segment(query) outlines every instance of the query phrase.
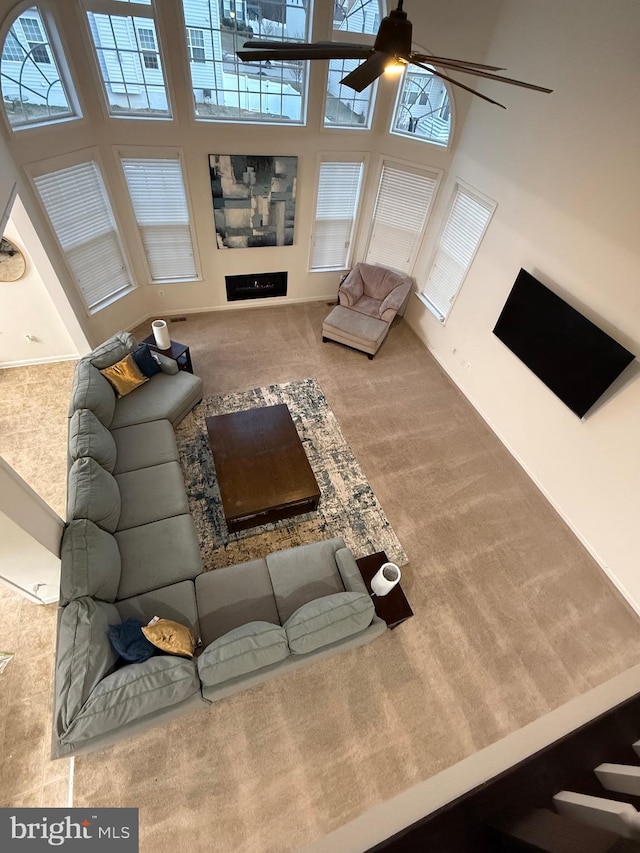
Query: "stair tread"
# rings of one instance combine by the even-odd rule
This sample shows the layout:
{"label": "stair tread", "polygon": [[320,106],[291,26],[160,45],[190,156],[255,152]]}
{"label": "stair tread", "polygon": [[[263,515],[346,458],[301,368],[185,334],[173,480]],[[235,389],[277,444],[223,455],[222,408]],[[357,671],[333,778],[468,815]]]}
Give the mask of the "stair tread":
{"label": "stair tread", "polygon": [[[537,849],[546,853],[622,853],[627,851],[617,846],[622,839],[615,833],[584,824],[562,816],[548,809],[533,809],[524,813],[505,812],[496,815],[486,821],[489,826],[503,834],[531,845],[533,849]],[[640,850],[640,847],[632,848],[628,851]]]}

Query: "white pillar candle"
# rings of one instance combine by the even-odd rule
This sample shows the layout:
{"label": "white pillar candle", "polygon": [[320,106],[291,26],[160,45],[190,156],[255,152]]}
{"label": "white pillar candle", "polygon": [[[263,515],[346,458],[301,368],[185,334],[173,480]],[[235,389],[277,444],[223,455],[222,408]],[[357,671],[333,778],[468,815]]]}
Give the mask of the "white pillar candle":
{"label": "white pillar candle", "polygon": [[371,587],[373,592],[378,596],[386,596],[400,580],[401,574],[399,567],[395,564],[391,562],[385,562],[371,580]]}
{"label": "white pillar candle", "polygon": [[168,350],[171,346],[171,342],[169,332],[166,321],[162,320],[154,320],[152,324],[152,329],[157,347],[162,350]]}

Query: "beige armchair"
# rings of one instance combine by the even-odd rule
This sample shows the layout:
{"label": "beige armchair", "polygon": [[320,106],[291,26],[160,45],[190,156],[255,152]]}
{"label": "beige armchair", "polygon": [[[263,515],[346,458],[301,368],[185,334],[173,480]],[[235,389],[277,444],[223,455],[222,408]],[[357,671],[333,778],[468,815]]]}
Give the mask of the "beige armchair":
{"label": "beige armchair", "polygon": [[406,299],[412,284],[412,279],[408,276],[394,272],[383,267],[358,263],[339,286],[339,305],[334,307],[323,323],[322,335],[323,342],[332,340],[367,353],[370,359],[374,356],[388,333],[391,323]]}

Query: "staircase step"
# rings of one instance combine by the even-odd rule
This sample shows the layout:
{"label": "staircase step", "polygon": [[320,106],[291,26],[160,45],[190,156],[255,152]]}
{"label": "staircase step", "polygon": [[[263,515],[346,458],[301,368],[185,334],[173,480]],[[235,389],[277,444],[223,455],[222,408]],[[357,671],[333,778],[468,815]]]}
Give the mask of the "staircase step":
{"label": "staircase step", "polygon": [[615,792],[629,794],[635,796],[640,796],[640,767],[636,766],[608,763],[604,763],[595,768],[594,772],[605,789]]}
{"label": "staircase step", "polygon": [[541,853],[611,853],[618,852],[616,846],[621,839],[616,833],[583,824],[546,809],[533,809],[525,813],[504,812],[494,816],[486,821],[487,826],[516,845],[502,848],[506,850],[523,851],[541,851]]}

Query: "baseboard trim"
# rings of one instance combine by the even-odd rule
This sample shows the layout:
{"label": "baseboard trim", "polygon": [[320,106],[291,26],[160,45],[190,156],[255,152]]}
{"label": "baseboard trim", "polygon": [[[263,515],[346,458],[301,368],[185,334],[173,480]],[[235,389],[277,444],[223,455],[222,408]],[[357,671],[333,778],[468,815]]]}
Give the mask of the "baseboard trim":
{"label": "baseboard trim", "polygon": [[520,456],[512,447],[482,408],[467,391],[449,371],[440,357],[429,345],[420,328],[405,316],[405,320],[438,364],[478,413],[507,450],[525,472],[576,537],[589,553],[636,614],[640,615],[640,602],[636,602],[624,585],[612,571],[593,545],[574,524],[572,520],[562,509],[553,497],[530,469]]}
{"label": "baseboard trim", "polygon": [[337,290],[329,294],[310,297],[289,298],[279,297],[236,301],[231,303],[207,307],[187,308],[183,309],[175,308],[150,314],[129,327],[131,329],[153,318],[162,317],[169,320],[177,316],[227,311],[244,310],[255,308],[269,308],[302,303],[331,301],[335,303],[337,296]]}
{"label": "baseboard trim", "polygon": [[52,363],[66,361],[74,361],[79,359],[80,355],[78,353],[56,356],[51,356],[43,358],[27,359],[10,362],[0,362],[0,369],[16,367],[20,367]]}

